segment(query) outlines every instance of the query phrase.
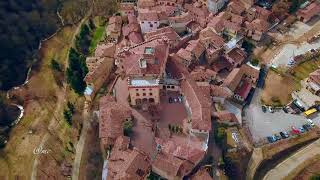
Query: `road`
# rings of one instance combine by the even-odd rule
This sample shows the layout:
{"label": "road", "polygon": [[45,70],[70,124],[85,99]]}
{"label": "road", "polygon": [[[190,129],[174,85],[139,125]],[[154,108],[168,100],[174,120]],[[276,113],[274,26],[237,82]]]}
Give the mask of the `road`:
{"label": "road", "polygon": [[244,122],[249,128],[254,142],[257,142],[273,134],[278,133],[282,131],[286,131],[290,130],[291,126],[300,127],[304,124],[307,123],[306,118],[300,115],[296,115],[284,113],[282,110],[272,113],[268,112],[264,113],[262,110],[260,100],[262,89],[257,88],[254,95],[250,105],[244,109],[245,115],[243,118]]}
{"label": "road", "polygon": [[318,139],[318,140],[304,148],[300,150],[279,164],[273,169],[268,172],[263,179],[263,180],[267,180],[284,179],[293,172],[301,165],[306,161],[316,156],[316,155],[320,155],[320,139]]}
{"label": "road", "polygon": [[89,110],[89,104],[86,100],[82,116],[83,118],[83,129],[82,127],[80,138],[76,146],[76,153],[73,165],[72,175],[72,179],[74,180],[78,180],[79,178],[80,169],[82,156],[85,142],[86,142],[87,134],[87,133],[92,121],[90,117]]}

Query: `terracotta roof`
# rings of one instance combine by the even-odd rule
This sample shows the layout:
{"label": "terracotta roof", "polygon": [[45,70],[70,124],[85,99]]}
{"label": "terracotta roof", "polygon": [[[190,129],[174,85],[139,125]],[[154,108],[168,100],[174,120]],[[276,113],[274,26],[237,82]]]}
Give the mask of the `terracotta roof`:
{"label": "terracotta roof", "polygon": [[127,145],[128,147],[128,140],[126,139],[121,139],[126,137],[121,136],[117,138],[115,145],[108,160],[108,174],[107,179],[117,179],[126,180],[124,179],[133,180],[140,180],[144,179],[149,172],[151,167],[150,162],[150,161],[146,155],[136,149],[130,150],[132,149],[123,148]]}
{"label": "terracotta roof", "polygon": [[233,13],[240,15],[245,11],[245,7],[243,3],[242,2],[238,0],[233,0],[235,1],[231,1],[228,5],[228,9]]}
{"label": "terracotta roof", "polygon": [[180,39],[180,37],[172,27],[168,26],[162,28],[160,28],[156,30],[147,32],[144,35],[144,37],[146,41],[151,40],[155,38],[161,38],[165,36],[166,37],[171,41],[175,41]]}
{"label": "terracotta roof", "polygon": [[198,170],[196,174],[194,174],[191,178],[191,180],[213,180],[213,179],[206,170],[205,168],[202,168]]}
{"label": "terracotta roof", "polygon": [[315,2],[312,3],[305,8],[303,9],[301,9],[296,13],[301,16],[306,16],[311,17],[320,13],[320,7],[319,3]]}
{"label": "terracotta roof", "polygon": [[99,112],[99,138],[101,138],[103,144],[111,144],[115,141],[117,137],[123,135],[123,123],[126,119],[131,118],[131,111],[125,106],[121,104],[116,102],[114,98],[111,96],[105,96],[100,99]]}
{"label": "terracotta roof", "polygon": [[175,52],[175,56],[182,59],[190,62],[191,63],[194,59],[194,58],[191,52],[185,49],[181,48],[176,54]]}
{"label": "terracotta roof", "polygon": [[233,13],[231,13],[231,22],[233,22],[241,25],[244,21],[244,17]]}
{"label": "terracotta roof", "polygon": [[220,120],[218,121],[225,122],[223,121],[234,122],[238,122],[238,120],[234,113],[232,113],[228,111],[224,110],[225,111],[214,112],[213,115],[215,117],[218,119]]}
{"label": "terracotta roof", "polygon": [[139,9],[148,8],[152,7],[156,5],[156,1],[154,0],[138,0],[137,5]]}
{"label": "terracotta roof", "polygon": [[115,44],[111,43],[108,43],[104,44],[99,44],[96,49],[95,51],[95,55],[93,56],[98,57],[109,57],[114,58],[115,48]]}
{"label": "terracotta roof", "polygon": [[205,50],[204,46],[201,43],[199,39],[197,40],[191,40],[188,42],[188,46],[186,48],[187,51],[189,51],[194,54],[197,59],[199,59],[201,55],[202,55]]}
{"label": "terracotta roof", "polygon": [[253,7],[255,8],[258,16],[258,18],[265,19],[263,20],[268,20],[272,12],[264,8],[257,6]]}
{"label": "terracotta roof", "polygon": [[219,58],[217,61],[213,62],[212,67],[212,68],[215,72],[219,72],[224,69],[228,69],[228,70],[232,68],[232,64],[227,60],[224,58]]}
{"label": "terracotta roof", "polygon": [[207,26],[207,27],[211,27],[217,32],[215,33],[219,33],[223,31],[224,30],[224,26],[225,16],[228,15],[224,12],[220,12],[217,16],[215,16],[209,20],[209,22]]}
{"label": "terracotta roof", "polygon": [[310,80],[316,84],[320,85],[320,69],[319,69],[315,71],[311,73],[310,72],[309,79]]}
{"label": "terracotta roof", "polygon": [[239,48],[235,48],[233,49],[227,53],[226,53],[225,57],[226,55],[227,60],[232,60],[230,61],[237,63],[235,64],[239,64],[244,63],[242,62],[246,59],[247,55],[246,52]]}
{"label": "terracotta roof", "polygon": [[[134,46],[128,47],[123,48],[121,52],[118,52],[117,59],[120,63],[120,67],[124,67],[123,68],[127,76],[147,74],[160,75],[164,70],[168,55],[169,47],[167,43],[167,39],[155,39],[150,41],[146,41],[140,44]],[[145,61],[147,67],[143,68],[141,67],[141,61]],[[150,49],[150,53],[146,51]]]}
{"label": "terracotta roof", "polygon": [[169,22],[174,23],[185,23],[185,24],[191,21],[192,21],[192,16],[189,12],[185,12],[187,13],[184,13],[180,15],[177,16],[169,17]]}
{"label": "terracotta roof", "polygon": [[201,88],[197,86],[196,82],[189,77],[184,80],[182,80],[181,84],[181,88],[190,108],[191,113],[192,125],[192,129],[202,130],[209,131],[211,130],[211,101],[210,96],[209,94],[205,94]]}
{"label": "terracotta roof", "polygon": [[208,27],[200,31],[199,37],[200,41],[204,44],[204,46],[208,48],[210,46],[211,46],[217,49],[223,47],[225,43],[223,38],[215,33],[211,27]]}
{"label": "terracotta roof", "polygon": [[262,32],[266,32],[268,29],[270,25],[268,22],[262,19],[254,19],[251,23],[247,24],[247,28],[250,30],[252,30]]}
{"label": "terracotta roof", "polygon": [[138,14],[138,20],[141,21],[159,21],[160,19],[157,12],[155,11],[145,11],[141,12],[141,10]]}
{"label": "terracotta roof", "polygon": [[143,42],[143,39],[141,33],[137,32],[133,32],[128,35],[128,39],[135,44],[139,44]]}
{"label": "terracotta roof", "polygon": [[228,20],[225,20],[224,23],[224,28],[230,30],[236,31],[237,32],[241,30],[241,25],[237,23],[232,22]]}
{"label": "terracotta roof", "polygon": [[153,171],[157,172],[157,170],[161,170],[160,171],[165,173],[165,176],[170,177],[174,177],[179,176],[177,177],[182,177],[186,175],[191,171],[194,166],[191,162],[175,157],[172,155],[162,152],[158,154],[152,164]]}
{"label": "terracotta roof", "polygon": [[243,76],[243,75],[247,75],[245,76],[249,77],[255,81],[257,81],[259,77],[259,70],[253,68],[246,64],[245,64],[240,67],[241,68],[236,68],[232,70],[232,71],[223,82],[223,86],[227,87],[232,91],[234,92],[235,91]]}
{"label": "terracotta roof", "polygon": [[252,84],[246,80],[242,80],[242,82],[241,80],[235,91],[235,95],[236,94],[243,98],[244,99],[246,99],[248,96],[252,87]]}
{"label": "terracotta roof", "polygon": [[210,85],[210,95],[214,97],[220,97],[227,98],[232,96],[232,92],[228,89],[224,87],[220,86],[212,85]]}
{"label": "terracotta roof", "polygon": [[134,11],[135,10],[134,5],[134,3],[125,2],[121,2],[123,3],[120,3],[120,9],[119,7],[120,11]]}
{"label": "terracotta roof", "polygon": [[207,69],[200,67],[201,68],[197,68],[193,70],[190,74],[190,76],[191,76],[193,80],[198,81],[207,81],[212,80],[216,77],[217,73],[215,71],[208,69]]}

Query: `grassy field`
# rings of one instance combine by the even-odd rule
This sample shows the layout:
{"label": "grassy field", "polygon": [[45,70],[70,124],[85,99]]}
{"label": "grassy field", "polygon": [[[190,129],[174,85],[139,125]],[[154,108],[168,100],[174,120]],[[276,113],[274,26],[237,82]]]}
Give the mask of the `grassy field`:
{"label": "grassy field", "polygon": [[99,42],[105,37],[106,27],[105,25],[100,25],[98,22],[99,26],[98,24],[93,35],[89,49],[90,54],[93,54]]}
{"label": "grassy field", "polygon": [[[31,175],[34,159],[38,156],[43,156],[41,155],[34,155],[33,150],[40,145],[43,137],[48,131],[48,126],[53,117],[62,125],[57,134],[59,136],[70,134],[69,130],[66,130],[62,114],[64,104],[57,106],[57,100],[64,92],[63,88],[57,85],[52,71],[50,67],[50,63],[52,58],[56,59],[62,66],[66,65],[68,50],[71,44],[73,35],[76,27],[66,27],[51,39],[44,43],[41,50],[41,61],[35,69],[27,85],[19,90],[31,97],[27,103],[25,109],[25,115],[18,125],[13,128],[10,134],[10,138],[7,145],[0,153],[0,176],[8,177],[4,179],[14,179],[15,176],[20,176],[29,179]],[[33,134],[28,134],[29,130],[33,130]]]}
{"label": "grassy field", "polygon": [[291,101],[291,93],[295,90],[299,89],[299,84],[294,81],[293,78],[286,76],[282,76],[271,69],[266,77],[265,86],[262,93],[261,100],[263,104],[269,105],[273,105],[278,106],[286,104]]}
{"label": "grassy field", "polygon": [[318,69],[319,69],[320,65],[320,60],[316,61],[312,60],[313,61],[307,61],[301,64],[300,64],[292,70],[293,72],[292,74],[294,78],[296,81],[300,81],[308,77],[310,73]]}

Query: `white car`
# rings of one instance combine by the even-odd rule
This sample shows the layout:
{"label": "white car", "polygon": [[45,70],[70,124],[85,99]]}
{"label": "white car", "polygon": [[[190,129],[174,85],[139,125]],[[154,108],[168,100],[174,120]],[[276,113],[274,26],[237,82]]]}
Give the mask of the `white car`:
{"label": "white car", "polygon": [[274,108],[270,106],[268,108],[269,112],[274,113]]}
{"label": "white car", "polygon": [[307,121],[311,126],[315,126],[314,122],[310,119],[307,119]]}

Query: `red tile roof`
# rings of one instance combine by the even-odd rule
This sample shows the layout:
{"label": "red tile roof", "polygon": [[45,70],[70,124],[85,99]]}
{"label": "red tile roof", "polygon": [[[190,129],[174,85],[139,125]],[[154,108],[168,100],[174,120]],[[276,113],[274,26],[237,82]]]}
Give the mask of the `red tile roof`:
{"label": "red tile roof", "polygon": [[189,51],[195,55],[196,59],[199,59],[201,55],[202,55],[205,50],[204,46],[201,43],[199,39],[197,40],[192,40],[188,42],[188,46],[186,48],[187,51]]}
{"label": "red tile roof", "polygon": [[236,94],[243,98],[244,99],[246,99],[248,96],[252,87],[252,84],[246,80],[242,80],[239,84],[235,91],[235,95]]}
{"label": "red tile roof", "polygon": [[245,7],[243,3],[242,2],[238,0],[235,0],[233,1],[228,4],[228,9],[233,13],[240,15],[245,11]]}
{"label": "red tile roof", "polygon": [[138,16],[138,20],[141,21],[160,21],[160,16],[159,18],[158,12],[154,11],[139,11]]}
{"label": "red tile roof", "polygon": [[128,139],[125,138],[127,137],[121,137],[117,138],[116,143],[113,149],[112,150],[110,157],[108,160],[108,174],[107,179],[136,180],[142,180],[148,175],[151,168],[150,161],[146,155],[136,149],[130,150],[132,149],[125,148],[123,147],[128,146]]}
{"label": "red tile roof", "polygon": [[247,56],[246,52],[239,48],[235,48],[233,49],[227,53],[226,53],[225,57],[226,55],[227,60],[231,60],[230,61],[235,63],[238,64],[242,64],[246,58]]}
{"label": "red tile roof", "polygon": [[227,98],[232,96],[232,92],[226,88],[221,86],[211,85],[210,86],[210,95],[214,97],[220,97]]}
{"label": "red tile roof", "polygon": [[224,69],[228,69],[228,70],[232,68],[232,64],[227,60],[225,58],[221,58],[217,60],[218,61],[213,62],[212,67],[213,70],[217,72],[219,72]]}
{"label": "red tile roof", "polygon": [[257,6],[255,6],[255,7],[258,17],[259,18],[263,19],[267,21],[269,18],[272,12],[264,8]]}
{"label": "red tile roof", "polygon": [[[164,72],[165,66],[167,59],[168,55],[169,47],[167,43],[167,39],[158,38],[160,39],[155,39],[150,41],[146,41],[140,44],[134,46],[123,48],[121,52],[118,53],[117,58],[120,62],[119,66],[123,68],[127,76],[148,74],[151,75],[159,75]],[[146,60],[146,68],[140,68],[140,60]],[[145,53],[146,49],[152,49],[152,54]]]}
{"label": "red tile roof", "polygon": [[104,145],[112,144],[115,141],[117,137],[123,135],[123,123],[126,119],[131,118],[131,111],[125,106],[121,104],[116,102],[114,98],[110,96],[105,96],[100,99],[99,112],[99,138],[101,138],[103,146]]}
{"label": "red tile roof", "polygon": [[314,2],[312,3],[305,8],[304,9],[300,9],[297,13],[298,16],[301,16],[307,19],[309,19],[314,16],[320,13],[320,4],[316,2]]}
{"label": "red tile roof", "polygon": [[205,168],[202,168],[198,170],[196,174],[194,174],[191,178],[191,180],[213,180],[213,179],[206,170]]}
{"label": "red tile roof", "polygon": [[211,47],[218,49],[223,47],[225,43],[223,38],[215,33],[210,26],[200,31],[199,38],[202,43],[206,48]]}
{"label": "red tile roof", "polygon": [[154,0],[138,0],[137,5],[138,8],[140,9],[154,7],[156,5],[156,1]]}
{"label": "red tile roof", "polygon": [[192,129],[202,130],[209,131],[211,130],[211,101],[210,96],[209,94],[205,94],[201,88],[197,86],[196,82],[189,77],[184,80],[182,80],[181,85],[182,92],[184,95],[188,103],[191,113],[192,125]]}
{"label": "red tile roof", "polygon": [[165,36],[166,37],[170,40],[168,41],[176,41],[180,40],[180,37],[172,27],[168,26],[166,27],[160,28],[156,30],[148,32],[147,31],[144,35],[144,37],[146,41],[151,40],[155,38],[161,38]]}
{"label": "red tile roof", "polygon": [[310,72],[309,79],[310,80],[316,84],[320,85],[320,69],[319,69],[315,71],[311,73]]}
{"label": "red tile roof", "polygon": [[266,32],[268,29],[270,25],[266,20],[260,19],[256,19],[251,22],[252,23],[247,24],[247,28],[250,30],[262,32]]}
{"label": "red tile roof", "polygon": [[190,77],[191,76],[193,80],[198,81],[207,81],[212,80],[216,77],[217,73],[215,71],[208,69],[203,68],[205,67],[200,67],[195,69],[190,73]]}

